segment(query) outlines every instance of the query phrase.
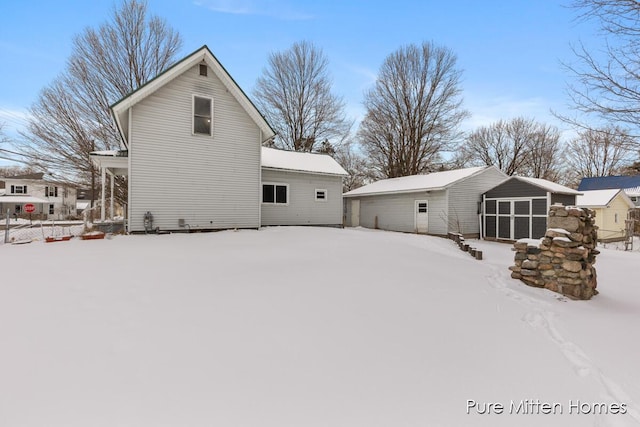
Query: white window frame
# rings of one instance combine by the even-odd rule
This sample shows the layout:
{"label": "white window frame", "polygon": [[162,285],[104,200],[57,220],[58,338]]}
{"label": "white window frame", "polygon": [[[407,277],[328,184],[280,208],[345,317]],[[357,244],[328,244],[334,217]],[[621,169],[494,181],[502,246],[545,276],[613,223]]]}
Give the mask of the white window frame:
{"label": "white window frame", "polygon": [[[290,201],[290,189],[288,183],[274,182],[262,182],[261,193],[261,203],[265,205],[274,206],[288,206]],[[264,192],[264,185],[269,185],[274,186],[274,202],[264,202],[263,198]],[[286,203],[280,203],[276,202],[276,198],[275,187],[277,186],[282,186],[286,187]]]}
{"label": "white window frame", "polygon": [[49,204],[48,211],[50,215],[56,214],[55,213],[55,205],[53,204]]}
{"label": "white window frame", "polygon": [[[327,189],[315,189],[314,196],[315,194],[315,201],[318,202],[327,202],[328,197],[328,193]],[[318,198],[318,193],[323,193],[324,195],[324,197],[322,198]]]}
{"label": "white window frame", "polygon": [[[213,115],[214,105],[214,99],[210,96],[203,95],[199,94],[192,94],[192,106],[191,125],[191,129],[192,135],[197,136],[208,137],[212,137],[214,133],[214,119]],[[195,102],[196,98],[207,99],[210,101],[210,126],[209,133],[196,132],[195,127],[195,116],[196,118],[195,109]]]}

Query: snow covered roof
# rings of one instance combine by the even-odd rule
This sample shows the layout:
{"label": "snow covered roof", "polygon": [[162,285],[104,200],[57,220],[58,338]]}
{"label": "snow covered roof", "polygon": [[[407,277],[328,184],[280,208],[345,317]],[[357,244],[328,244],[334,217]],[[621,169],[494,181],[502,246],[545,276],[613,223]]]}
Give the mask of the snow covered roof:
{"label": "snow covered roof", "polygon": [[436,172],[424,175],[415,175],[381,180],[350,191],[344,194],[345,197],[382,194],[395,193],[406,193],[429,190],[427,191],[442,190],[456,182],[460,181],[494,166],[476,167],[439,172]]}
{"label": "snow covered roof", "polygon": [[573,195],[578,195],[582,193],[565,186],[555,183],[551,181],[539,178],[534,178],[518,176],[513,176],[515,178],[547,190],[548,191],[554,193]]}
{"label": "snow covered roof", "polygon": [[348,173],[331,156],[322,154],[288,151],[265,147],[262,147],[262,167],[285,170],[289,170],[336,175],[346,176]]}
{"label": "snow covered roof", "polygon": [[640,186],[636,186],[638,187],[626,188],[625,187],[624,192],[630,197],[636,197],[640,196]]}
{"label": "snow covered roof", "polygon": [[620,193],[630,207],[633,207],[633,203],[623,191],[618,189],[605,189],[601,190],[583,191],[583,195],[577,196],[576,203],[578,206],[589,207],[605,207],[611,203],[616,196]]}
{"label": "snow covered roof", "polygon": [[0,203],[51,203],[47,200],[32,196],[24,195],[4,195],[0,197]]}
{"label": "snow covered roof", "polygon": [[11,176],[4,177],[3,179],[20,180],[42,180],[44,177],[44,173],[40,172],[41,173],[34,173],[26,174]]}

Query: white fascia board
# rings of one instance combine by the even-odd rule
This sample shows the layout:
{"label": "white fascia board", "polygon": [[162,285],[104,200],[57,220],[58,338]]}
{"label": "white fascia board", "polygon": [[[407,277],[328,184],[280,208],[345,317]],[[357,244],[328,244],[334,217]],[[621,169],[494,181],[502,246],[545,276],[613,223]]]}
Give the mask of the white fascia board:
{"label": "white fascia board", "polygon": [[265,166],[261,166],[261,169],[266,170],[282,172],[298,173],[315,175],[319,175],[335,177],[343,177],[348,175],[323,172],[310,171],[293,169],[285,168],[278,168]]}

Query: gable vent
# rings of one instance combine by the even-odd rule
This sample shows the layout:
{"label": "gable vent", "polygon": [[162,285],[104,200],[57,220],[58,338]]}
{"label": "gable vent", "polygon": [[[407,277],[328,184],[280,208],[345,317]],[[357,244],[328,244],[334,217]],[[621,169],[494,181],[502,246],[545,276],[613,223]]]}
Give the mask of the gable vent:
{"label": "gable vent", "polygon": [[205,64],[199,64],[199,74],[202,76],[207,76],[207,65]]}

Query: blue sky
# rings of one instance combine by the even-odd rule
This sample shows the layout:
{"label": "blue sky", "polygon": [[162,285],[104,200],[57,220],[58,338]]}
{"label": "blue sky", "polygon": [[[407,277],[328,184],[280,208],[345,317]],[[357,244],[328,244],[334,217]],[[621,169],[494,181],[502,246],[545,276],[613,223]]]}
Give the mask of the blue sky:
{"label": "blue sky", "polygon": [[[206,44],[245,91],[250,94],[258,77],[266,65],[269,53],[288,49],[295,41],[310,40],[323,50],[328,58],[334,83],[334,92],[346,99],[348,115],[357,120],[363,116],[363,92],[372,86],[379,68],[386,56],[403,45],[431,40],[454,51],[463,72],[462,86],[465,106],[473,115],[463,124],[466,130],[521,115],[565,128],[550,114],[550,110],[566,112],[568,101],[564,87],[569,78],[559,63],[574,60],[570,45],[582,41],[588,45],[597,44],[593,27],[575,21],[575,11],[567,7],[568,1],[536,0],[381,1],[237,0],[148,0],[150,12],[165,18],[172,27],[181,33],[184,41],[181,57]],[[29,2],[0,0],[0,119],[10,137],[23,125],[27,109],[36,101],[39,91],[62,72],[71,50],[73,37],[88,27],[96,27],[107,19],[118,2],[97,0],[91,2],[71,0]]]}

